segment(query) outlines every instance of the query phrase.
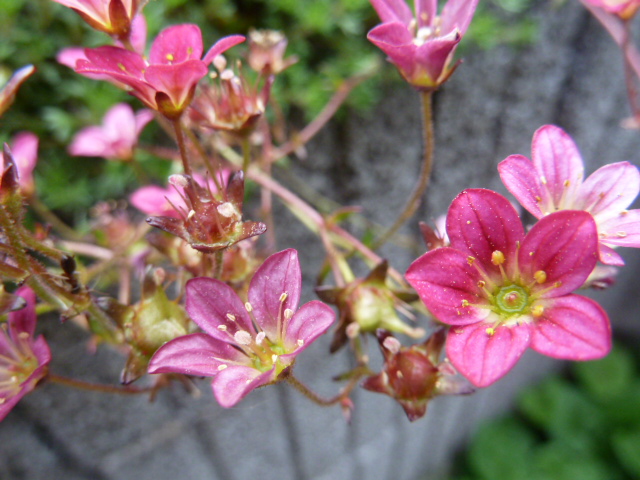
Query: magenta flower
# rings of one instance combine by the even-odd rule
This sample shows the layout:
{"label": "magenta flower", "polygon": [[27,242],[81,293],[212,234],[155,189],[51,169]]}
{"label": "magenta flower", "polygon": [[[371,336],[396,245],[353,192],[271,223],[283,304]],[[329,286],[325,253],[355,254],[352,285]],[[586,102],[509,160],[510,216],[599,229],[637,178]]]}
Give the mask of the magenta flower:
{"label": "magenta flower", "polygon": [[85,22],[95,29],[106,33],[120,39],[127,39],[130,33],[132,21],[138,12],[146,2],[146,0],[52,0],[73,10],[82,17]]}
{"label": "magenta flower", "polygon": [[624,265],[623,259],[611,247],[640,247],[640,210],[626,210],[640,192],[640,176],[637,167],[625,161],[603,166],[583,181],[584,166],[579,151],[570,136],[560,128],[552,125],[545,125],[535,132],[532,143],[532,160],[520,155],[511,155],[499,164],[498,169],[504,185],[529,212],[537,218],[541,218],[550,213],[561,210],[583,210],[592,214],[598,229],[600,262],[611,265]]}
{"label": "magenta flower", "polygon": [[[33,171],[37,162],[39,138],[31,132],[20,132],[12,139],[11,146],[11,153],[17,169],[20,187],[20,190],[24,196],[28,197],[32,195],[35,189],[33,175]],[[0,172],[4,172],[6,167],[4,158],[4,154],[0,151]]]}
{"label": "magenta flower", "polygon": [[284,370],[293,365],[296,357],[331,326],[335,318],[333,310],[320,301],[311,301],[298,309],[301,289],[301,274],[296,250],[289,249],[270,256],[256,272],[250,283],[247,303],[243,303],[233,289],[223,282],[209,278],[193,278],[186,285],[186,309],[192,320],[201,327],[204,333],[197,333],[177,338],[167,343],[156,352],[149,364],[149,373],[180,373],[189,375],[213,377],[212,388],[217,401],[224,407],[232,407],[254,389],[277,381]]}
{"label": "magenta flower", "polygon": [[75,69],[80,74],[105,75],[131,88],[130,93],[138,98],[149,107],[158,111],[170,119],[177,119],[192,100],[196,84],[208,73],[208,66],[215,57],[235,45],[244,41],[244,37],[240,35],[224,37],[213,45],[202,59],[203,47],[201,32],[197,25],[185,24],[167,28],[161,32],[152,44],[148,60],[140,54],[112,46],[105,46],[92,49],[85,49],[86,60],[78,58]]}
{"label": "magenta flower", "polygon": [[7,324],[3,324],[0,330],[0,422],[22,397],[34,389],[39,381],[47,375],[47,365],[51,359],[50,349],[43,337],[34,338],[34,332],[36,323],[35,300],[35,295],[29,287],[22,287],[15,293],[26,300],[26,306],[20,310],[9,314]]}
{"label": "magenta flower", "polygon": [[13,102],[16,93],[24,81],[35,72],[35,67],[28,65],[17,70],[5,85],[0,90],[0,116],[6,111]]}
{"label": "magenta flower", "polygon": [[463,191],[452,203],[447,216],[447,231],[452,245],[428,252],[414,262],[405,275],[435,319],[452,326],[448,334],[446,349],[448,357],[456,369],[476,386],[482,387],[490,385],[508,372],[528,347],[550,357],[574,360],[588,360],[602,357],[610,351],[611,335],[608,316],[594,300],[570,293],[583,285],[597,262],[597,230],[591,215],[581,211],[564,211],[553,213],[541,219],[526,236],[518,214],[508,200],[493,191],[477,189]]}
{"label": "magenta flower", "polygon": [[114,106],[106,113],[101,126],[90,126],[77,133],[69,147],[69,154],[76,156],[103,157],[109,159],[115,159],[127,161],[131,160],[141,131],[153,118],[153,112],[145,109],[140,111],[135,114],[129,105],[122,103]]}
{"label": "magenta flower", "polygon": [[415,17],[404,0],[370,0],[383,23],[369,31],[367,38],[388,55],[389,59],[398,69],[407,82],[420,89],[435,90],[450,77],[457,65],[451,65],[457,45],[468,28],[476,8],[477,0],[449,0],[443,9],[441,15],[437,16],[437,0],[415,0]]}

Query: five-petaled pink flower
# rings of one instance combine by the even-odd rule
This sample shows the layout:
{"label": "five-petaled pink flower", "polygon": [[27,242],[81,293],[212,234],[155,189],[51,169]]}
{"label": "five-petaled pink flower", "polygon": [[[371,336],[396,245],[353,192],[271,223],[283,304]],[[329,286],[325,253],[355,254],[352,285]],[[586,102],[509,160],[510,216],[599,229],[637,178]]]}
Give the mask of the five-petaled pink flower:
{"label": "five-petaled pink flower", "polygon": [[477,0],[449,0],[443,9],[441,15],[437,16],[437,0],[415,0],[415,17],[404,0],[369,0],[383,22],[368,33],[368,39],[388,55],[389,59],[398,69],[407,82],[419,89],[430,90],[436,89],[449,78],[457,65],[451,65],[456,47],[469,26],[477,5]]}
{"label": "five-petaled pink flower", "polygon": [[196,85],[208,72],[208,66],[215,57],[235,45],[245,40],[241,35],[226,36],[215,43],[202,59],[203,45],[201,32],[198,26],[193,24],[183,24],[167,28],[161,32],[152,44],[148,60],[140,54],[115,46],[104,46],[93,49],[85,49],[86,59],[77,60],[75,68],[79,74],[106,75],[131,88],[130,93],[138,98],[151,108],[158,111],[171,120],[177,119],[192,100]]}
{"label": "five-petaled pink flower", "polygon": [[106,33],[122,40],[128,39],[130,34],[132,21],[147,0],[53,0],[56,2],[73,10],[82,17],[85,22],[95,29]]}
{"label": "five-petaled pink flower", "polygon": [[611,248],[617,246],[640,247],[640,210],[626,210],[640,192],[640,174],[635,166],[626,161],[603,166],[583,181],[583,162],[576,145],[569,135],[557,126],[545,125],[535,132],[532,143],[532,161],[521,155],[511,155],[499,164],[498,169],[504,185],[530,213],[538,219],[558,210],[583,210],[592,214],[598,229],[600,262],[611,265],[625,265],[622,257]]}
{"label": "five-petaled pink flower", "polygon": [[111,108],[105,115],[101,126],[90,126],[77,133],[69,147],[69,154],[76,156],[100,157],[127,161],[133,158],[134,149],[141,131],[153,118],[153,112],[146,109],[134,113],[129,104],[120,103]]}
{"label": "five-petaled pink flower", "polygon": [[8,321],[0,330],[0,421],[4,418],[22,397],[34,389],[39,381],[47,374],[47,365],[50,361],[51,357],[50,349],[43,337],[34,338],[34,332],[36,323],[35,296],[34,292],[28,287],[22,287],[15,293],[26,301],[25,307],[8,315]]}
{"label": "five-petaled pink flower", "polygon": [[334,311],[321,301],[311,301],[298,309],[301,290],[301,274],[296,250],[290,249],[271,255],[256,272],[250,283],[247,303],[243,303],[231,287],[220,281],[205,277],[192,279],[186,285],[186,309],[192,320],[201,327],[204,333],[197,333],[177,338],[167,343],[156,352],[149,365],[149,373],[180,373],[189,375],[213,377],[212,388],[217,401],[224,407],[232,407],[252,390],[261,386],[276,382],[285,369],[293,365],[296,357],[331,326],[335,319]]}
{"label": "five-petaled pink flower", "polygon": [[[20,185],[20,190],[24,196],[28,197],[32,195],[35,189],[33,175],[33,171],[37,163],[39,138],[33,133],[27,131],[18,133],[12,140],[11,145],[11,153],[16,166]],[[4,154],[0,151],[0,172],[4,171],[6,167],[4,158]]]}
{"label": "five-petaled pink flower", "polygon": [[476,386],[485,387],[498,380],[510,370],[528,347],[551,357],[574,360],[589,360],[603,357],[610,350],[611,336],[609,321],[605,312],[594,300],[570,293],[585,283],[597,261],[597,231],[592,216],[582,211],[560,211],[544,217],[526,234],[516,211],[506,198],[490,190],[473,189],[462,192],[452,203],[447,216],[447,231],[452,245],[428,252],[414,262],[405,275],[435,319],[452,326],[448,334],[446,349],[448,357],[457,370]]}

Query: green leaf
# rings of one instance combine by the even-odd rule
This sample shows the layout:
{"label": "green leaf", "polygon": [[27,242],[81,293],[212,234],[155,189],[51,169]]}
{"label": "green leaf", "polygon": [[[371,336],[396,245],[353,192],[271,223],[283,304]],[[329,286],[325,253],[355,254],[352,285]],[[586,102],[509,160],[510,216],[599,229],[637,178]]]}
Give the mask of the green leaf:
{"label": "green leaf", "polygon": [[579,381],[594,398],[600,400],[613,399],[624,395],[629,386],[632,382],[636,374],[635,370],[634,359],[630,352],[618,346],[614,347],[608,356],[600,360],[585,362],[579,362],[574,364],[572,369]]}
{"label": "green leaf", "polygon": [[530,469],[532,462],[532,450],[534,443],[534,438],[531,432],[522,424],[513,419],[508,418],[495,421],[481,426],[474,438],[467,456],[470,468],[481,478],[491,480],[531,480]]}
{"label": "green leaf", "polygon": [[[612,448],[617,458],[620,462],[622,466],[628,474],[635,478],[640,478],[640,427],[633,431],[621,431],[615,432],[612,436]],[[638,397],[636,397],[636,402],[638,401]]]}
{"label": "green leaf", "polygon": [[539,448],[532,460],[535,467],[536,474],[532,477],[547,480],[613,480],[615,474],[609,466],[596,456],[591,455],[587,452],[577,450],[572,446],[560,441],[556,441],[547,444]]}

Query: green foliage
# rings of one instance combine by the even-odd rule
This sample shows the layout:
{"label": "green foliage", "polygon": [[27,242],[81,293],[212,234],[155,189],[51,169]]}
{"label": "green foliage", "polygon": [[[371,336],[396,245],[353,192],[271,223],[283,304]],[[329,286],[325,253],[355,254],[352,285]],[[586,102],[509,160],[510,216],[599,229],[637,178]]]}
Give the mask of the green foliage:
{"label": "green foliage", "polygon": [[575,363],[572,367],[570,377],[552,376],[539,385],[529,388],[521,395],[517,412],[482,426],[475,435],[464,457],[460,471],[453,477],[457,480],[630,480],[640,478],[640,378],[637,367],[639,360],[629,351],[617,345],[606,358],[598,361]]}

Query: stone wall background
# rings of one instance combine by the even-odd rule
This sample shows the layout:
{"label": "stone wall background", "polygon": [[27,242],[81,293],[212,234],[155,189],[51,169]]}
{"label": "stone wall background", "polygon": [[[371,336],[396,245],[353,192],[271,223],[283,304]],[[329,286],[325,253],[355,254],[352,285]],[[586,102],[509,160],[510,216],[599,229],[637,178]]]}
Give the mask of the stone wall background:
{"label": "stone wall background", "polygon": [[[435,399],[424,419],[410,425],[400,407],[383,396],[358,391],[353,398],[357,406],[351,426],[345,423],[338,408],[321,409],[285,386],[270,387],[253,393],[232,410],[223,410],[213,400],[207,382],[201,382],[201,398],[193,398],[179,388],[162,392],[152,405],[143,397],[125,397],[76,391],[48,384],[25,398],[0,425],[0,478],[4,480],[79,479],[106,480],[245,480],[255,478],[289,480],[412,480],[420,476],[432,480],[449,471],[452,455],[479,422],[508,408],[518,391],[563,364],[530,352],[504,380],[470,397]],[[496,174],[496,164],[512,152],[529,156],[532,133],[544,123],[557,123],[571,134],[582,151],[588,174],[604,163],[627,160],[639,163],[640,134],[619,128],[619,121],[628,114],[620,54],[604,31],[575,0],[559,5],[541,1],[530,13],[540,19],[540,38],[535,44],[518,50],[504,46],[481,52],[467,51],[464,63],[436,98],[436,160],[429,197],[416,218],[427,220],[444,213],[452,198],[465,187],[486,187],[506,193]],[[389,88],[379,106],[367,115],[350,115],[345,123],[331,125],[309,146],[309,160],[294,167],[317,191],[344,203],[364,206],[366,216],[387,226],[403,205],[417,175],[422,150],[418,98],[411,89],[397,85]],[[59,327],[54,319],[42,327],[54,350],[53,372],[107,384],[117,379],[124,359],[115,352],[101,346],[93,357],[85,356],[86,336],[83,331]],[[614,289],[596,295],[610,314],[616,335],[640,337],[638,284],[633,281],[640,259],[636,252],[625,251],[628,263]],[[327,377],[348,368],[345,354],[327,357],[328,337],[310,348],[297,364],[297,375],[328,396],[338,389]],[[307,284],[311,285],[322,255],[320,244],[283,211],[278,219],[288,230],[278,238],[282,247],[299,247]],[[416,255],[391,246],[383,250],[397,269],[403,272]],[[402,233],[416,236],[416,222],[412,222]]]}

